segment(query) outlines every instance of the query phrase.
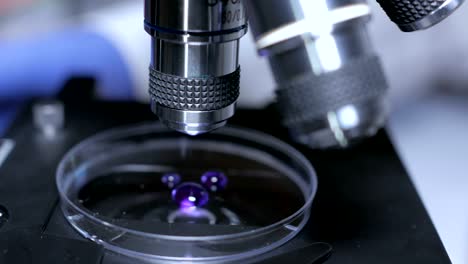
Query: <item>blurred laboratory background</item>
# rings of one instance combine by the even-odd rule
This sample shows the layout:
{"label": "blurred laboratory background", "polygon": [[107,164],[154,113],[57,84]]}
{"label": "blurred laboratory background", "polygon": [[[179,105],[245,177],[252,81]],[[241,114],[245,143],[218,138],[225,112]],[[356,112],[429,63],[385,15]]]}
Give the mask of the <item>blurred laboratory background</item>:
{"label": "blurred laboratory background", "polygon": [[[369,30],[374,46],[381,58],[390,85],[389,96],[389,121],[387,127],[402,159],[431,217],[453,263],[457,264],[468,263],[468,160],[468,29],[468,4],[464,5],[450,17],[431,29],[413,33],[403,33],[387,18],[374,0],[369,0],[373,10],[373,18]],[[33,97],[53,97],[69,79],[75,77],[93,77],[98,88],[96,96],[105,100],[129,100],[148,101],[147,88],[150,38],[143,29],[143,1],[127,0],[0,0],[0,133],[4,133],[21,103]],[[266,61],[257,56],[252,38],[249,34],[241,40],[240,62],[242,69],[240,107],[260,108],[274,101],[274,82]]]}

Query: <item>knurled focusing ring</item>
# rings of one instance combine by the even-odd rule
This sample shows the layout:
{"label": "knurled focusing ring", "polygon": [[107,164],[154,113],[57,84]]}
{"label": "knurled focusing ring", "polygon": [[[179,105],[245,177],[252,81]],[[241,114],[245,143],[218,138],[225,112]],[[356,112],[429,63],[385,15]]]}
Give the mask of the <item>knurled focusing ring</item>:
{"label": "knurled focusing ring", "polygon": [[353,104],[357,104],[383,96],[387,89],[387,83],[379,60],[377,56],[370,56],[357,59],[348,63],[338,70],[317,76],[311,73],[294,79],[287,83],[279,86],[277,90],[277,103],[285,125],[289,127],[300,126],[301,124],[320,119],[327,116],[327,114],[347,105]]}
{"label": "knurled focusing ring", "polygon": [[202,111],[209,111],[221,109],[234,103],[237,99],[239,95],[240,69],[238,66],[237,70],[227,75],[214,77],[214,76],[191,78],[183,78],[178,76],[167,74],[157,71],[150,67],[150,74],[149,91],[151,99],[160,105],[179,110]]}
{"label": "knurled focusing ring", "polygon": [[450,15],[457,7],[461,5],[464,0],[377,0],[386,13],[388,17],[404,31],[413,31],[427,28],[438,23]]}

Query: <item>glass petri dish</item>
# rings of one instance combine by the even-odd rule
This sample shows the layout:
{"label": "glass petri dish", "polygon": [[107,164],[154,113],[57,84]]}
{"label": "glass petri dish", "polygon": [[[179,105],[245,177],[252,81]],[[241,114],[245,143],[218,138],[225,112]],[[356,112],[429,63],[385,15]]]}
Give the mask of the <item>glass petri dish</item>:
{"label": "glass petri dish", "polygon": [[[278,247],[293,238],[302,228],[309,219],[309,210],[317,188],[317,179],[313,168],[306,158],[290,146],[266,134],[241,128],[227,127],[206,135],[191,137],[171,131],[159,124],[142,124],[136,126],[119,128],[103,132],[84,141],[73,148],[65,155],[58,167],[56,178],[63,213],[67,220],[80,234],[112,251],[132,257],[162,261],[227,262],[256,256]],[[206,178],[207,172],[224,175],[223,185],[219,186],[212,182],[207,185]],[[187,206],[177,197],[189,192],[188,200],[195,198],[202,202]],[[194,186],[203,192],[203,200],[199,192],[180,191],[188,185]]]}

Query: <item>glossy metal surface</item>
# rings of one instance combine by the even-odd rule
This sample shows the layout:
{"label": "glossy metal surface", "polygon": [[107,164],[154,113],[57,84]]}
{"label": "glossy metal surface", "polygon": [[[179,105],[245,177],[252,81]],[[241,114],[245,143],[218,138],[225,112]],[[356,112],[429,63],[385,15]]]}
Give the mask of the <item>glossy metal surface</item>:
{"label": "glossy metal surface", "polygon": [[312,148],[345,148],[350,146],[364,138],[372,136],[384,125],[386,119],[387,109],[385,98],[363,102],[358,104],[346,105],[328,114],[322,118],[313,121],[300,127],[295,127],[289,131],[295,140]]}
{"label": "glossy metal surface", "polygon": [[242,4],[241,0],[231,0],[227,1],[213,0],[145,0],[145,21],[160,28],[163,28],[172,31],[199,32],[211,32],[235,30],[240,27],[245,27],[246,21],[246,17],[245,10]]}
{"label": "glossy metal surface", "polygon": [[281,50],[280,44],[268,51],[264,51],[269,55],[269,62],[277,83],[281,83],[286,82],[296,76],[312,72],[316,75],[334,71],[346,63],[362,56],[370,56],[374,54],[374,50],[365,27],[360,23],[349,24],[347,28],[340,29],[331,34],[318,39],[314,39],[309,36],[300,36],[288,41],[294,43],[294,48]]}
{"label": "glossy metal surface", "polygon": [[[247,19],[244,7],[240,0],[221,1],[217,0],[145,0],[145,29],[152,37],[152,47],[151,66],[154,70],[184,78],[220,77],[235,72],[239,66],[239,40],[247,31]],[[173,109],[152,103],[152,110],[165,124],[174,129],[192,135],[204,133],[224,125],[227,119],[234,114],[234,103],[226,108],[209,111],[191,111],[187,109]]]}
{"label": "glossy metal surface", "polygon": [[258,0],[246,2],[251,12],[255,12],[255,15],[251,14],[251,27],[256,39],[260,54],[268,57],[278,83],[284,82],[296,75],[311,71],[317,75],[335,70],[339,68],[348,61],[357,57],[369,55],[374,53],[372,46],[365,27],[370,15],[370,9],[365,1],[305,1],[301,0],[275,1]]}
{"label": "glossy metal surface", "polygon": [[406,24],[398,25],[401,30],[406,32],[410,32],[428,28],[440,22],[452,14],[465,0],[447,0],[437,9],[428,15],[423,18],[412,23]]}
{"label": "glossy metal surface", "polygon": [[193,77],[195,78],[203,76],[221,76],[229,74],[235,71],[239,64],[238,55],[239,45],[239,41],[237,40],[227,42],[204,44],[179,43],[166,41],[160,39],[152,38],[152,67],[156,70],[165,73],[187,78]]}
{"label": "glossy metal surface", "polygon": [[[358,58],[373,56],[375,52],[367,32],[366,25],[370,18],[370,9],[366,1],[361,0],[343,1],[329,1],[278,0],[274,1],[259,0],[246,2],[251,20],[251,27],[255,37],[260,54],[267,57],[276,80],[277,84],[288,83],[299,76],[311,74],[318,76],[331,73]],[[311,121],[299,127],[290,127],[290,132],[295,140],[314,148],[345,147],[357,139],[371,135],[381,127],[385,120],[385,106],[383,97],[361,103],[345,105],[316,120]],[[308,98],[297,98],[303,101]]]}
{"label": "glossy metal surface", "polygon": [[221,109],[210,111],[196,111],[180,110],[169,108],[152,101],[151,104],[152,111],[159,117],[164,124],[170,128],[183,133],[191,135],[196,135],[208,132],[221,127],[225,125],[228,119],[234,115],[235,109],[235,103]]}

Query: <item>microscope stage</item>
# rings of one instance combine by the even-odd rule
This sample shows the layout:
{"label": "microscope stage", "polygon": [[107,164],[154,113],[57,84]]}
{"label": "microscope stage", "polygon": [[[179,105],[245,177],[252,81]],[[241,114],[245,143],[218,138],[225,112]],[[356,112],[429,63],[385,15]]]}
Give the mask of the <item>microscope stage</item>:
{"label": "microscope stage", "polygon": [[[286,130],[281,127],[273,109],[269,108],[264,110],[238,110],[230,124],[251,128],[270,134],[293,145],[307,157],[315,168],[318,178],[318,192],[313,203],[310,220],[297,237],[283,246],[263,256],[256,263],[281,263],[288,261],[295,263],[401,263],[450,263],[448,256],[421,201],[385,131],[380,131],[377,136],[347,150],[317,151],[293,144],[288,138]],[[93,242],[83,239],[65,220],[60,210],[55,182],[56,168],[63,155],[75,144],[99,131],[117,126],[137,123],[156,119],[146,105],[131,103],[97,102],[78,97],[70,98],[65,97],[65,128],[53,137],[45,137],[33,126],[30,104],[16,119],[6,136],[15,142],[15,147],[0,168],[0,207],[2,214],[0,220],[0,263],[137,263],[127,258],[111,253]]]}

